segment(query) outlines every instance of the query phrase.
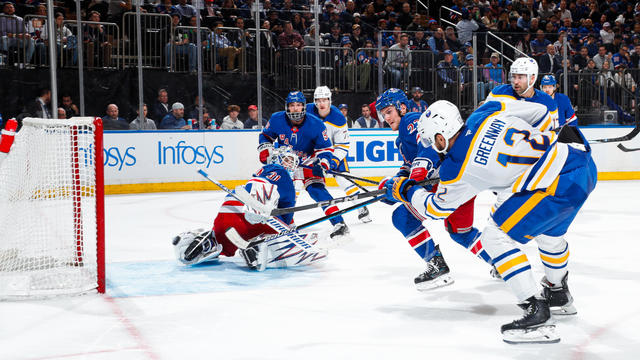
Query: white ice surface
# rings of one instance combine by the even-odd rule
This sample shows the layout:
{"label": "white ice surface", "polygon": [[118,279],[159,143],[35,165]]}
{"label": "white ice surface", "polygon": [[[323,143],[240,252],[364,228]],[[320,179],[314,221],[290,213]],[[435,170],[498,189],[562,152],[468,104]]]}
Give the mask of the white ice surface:
{"label": "white ice surface", "polygon": [[[106,200],[107,258],[107,295],[91,295],[40,301],[0,302],[0,359],[398,359],[638,359],[640,355],[640,274],[638,270],[640,227],[640,181],[600,182],[566,236],[570,244],[570,286],[579,315],[557,321],[561,342],[553,345],[509,345],[502,342],[498,327],[521,315],[504,283],[489,278],[489,267],[449,239],[441,222],[427,224],[449,263],[455,282],[452,286],[421,293],[415,290],[412,279],[423,270],[423,263],[391,224],[391,206],[380,204],[371,207],[373,224],[359,224],[354,213],[347,215],[354,241],[330,252],[323,265],[285,270],[271,269],[261,273],[247,271],[238,258],[225,259],[211,266],[188,268],[175,264],[170,239],[183,230],[209,226],[224,195],[220,192],[186,192],[182,193],[108,196]],[[484,193],[476,202],[476,225],[483,226],[493,197]],[[543,274],[534,243],[525,248],[538,278]],[[320,211],[313,210],[295,217],[298,224],[321,215]],[[327,229],[326,222],[314,229]]]}

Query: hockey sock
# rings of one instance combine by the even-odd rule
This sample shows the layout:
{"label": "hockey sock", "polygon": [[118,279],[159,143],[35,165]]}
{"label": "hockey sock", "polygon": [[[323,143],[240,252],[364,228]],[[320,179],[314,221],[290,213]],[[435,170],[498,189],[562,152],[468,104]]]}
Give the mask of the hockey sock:
{"label": "hockey sock", "polygon": [[[319,183],[311,183],[306,189],[312,199],[317,202],[323,201],[332,200],[333,198],[324,185]],[[322,208],[327,216],[340,210],[338,208],[335,204],[330,206],[323,206]],[[345,222],[341,215],[330,219],[330,222],[334,225],[338,223]]]}
{"label": "hockey sock", "polygon": [[473,227],[470,232],[460,233],[450,233],[450,237],[457,243],[466,248],[472,253],[480,258],[490,265],[492,265],[492,260],[484,249],[481,241],[482,233],[479,232],[477,228]]}
{"label": "hockey sock", "polygon": [[553,237],[544,235],[540,235],[535,238],[538,244],[540,256],[544,267],[545,275],[548,281],[554,284],[559,284],[564,276],[567,272],[567,267],[570,254],[568,244],[563,237]]}

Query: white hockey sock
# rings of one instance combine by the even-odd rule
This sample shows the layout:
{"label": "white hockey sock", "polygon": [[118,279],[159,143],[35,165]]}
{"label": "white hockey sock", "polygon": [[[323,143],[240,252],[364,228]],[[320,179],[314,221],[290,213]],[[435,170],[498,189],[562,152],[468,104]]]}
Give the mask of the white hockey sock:
{"label": "white hockey sock", "polygon": [[564,239],[562,236],[558,237],[553,237],[545,235],[538,235],[535,239],[538,244],[541,259],[547,280],[555,285],[560,284],[568,269],[569,251],[568,243]]}

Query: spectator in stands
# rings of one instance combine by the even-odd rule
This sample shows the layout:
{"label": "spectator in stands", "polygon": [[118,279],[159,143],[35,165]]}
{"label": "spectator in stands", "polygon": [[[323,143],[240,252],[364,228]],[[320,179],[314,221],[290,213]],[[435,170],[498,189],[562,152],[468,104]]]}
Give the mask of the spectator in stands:
{"label": "spectator in stands", "polygon": [[556,52],[554,45],[550,44],[547,47],[547,52],[539,58],[538,62],[539,66],[539,74],[554,74],[561,69],[561,65],[562,57],[558,54]]}
{"label": "spectator in stands", "polygon": [[[356,60],[358,69],[359,79],[358,89],[368,89],[368,87],[371,75],[371,71],[373,67],[377,66],[378,62],[378,58],[375,50],[373,50],[374,44],[372,40],[368,39],[365,43],[364,49],[360,50],[356,55]],[[372,50],[366,50],[371,48]]]}
{"label": "spectator in stands", "polygon": [[437,65],[437,72],[439,79],[438,85],[443,89],[440,99],[448,100],[452,102],[456,102],[458,78],[458,70],[453,63],[453,54],[450,49],[443,51],[444,57]]}
{"label": "spectator in stands", "polygon": [[461,11],[461,19],[456,25],[457,30],[458,34],[458,38],[460,43],[465,43],[472,40],[473,32],[478,31],[479,27],[475,20],[471,19],[470,14],[468,9],[464,8]]}
{"label": "spectator in stands", "polygon": [[357,24],[353,24],[355,25],[352,25],[352,29],[350,37],[351,45],[352,49],[356,50],[364,47],[365,45],[365,37],[361,35],[362,31],[361,26]]}
{"label": "spectator in stands", "polygon": [[[187,114],[187,118],[190,119],[199,119],[200,117],[199,96],[195,96],[194,103],[193,107],[190,110]],[[206,111],[207,107],[207,103],[203,99],[203,113]]]}
{"label": "spectator in stands", "polygon": [[408,112],[417,112],[421,113],[427,110],[428,104],[422,98],[423,94],[424,94],[423,90],[419,87],[413,87],[410,94],[411,96],[410,104]]}
{"label": "spectator in stands", "polygon": [[177,12],[177,10],[174,5],[173,7],[172,0],[162,0],[162,3],[155,6],[154,8],[154,12],[160,14],[164,14],[171,15]]}
{"label": "spectator in stands", "polygon": [[[112,45],[109,41],[107,34],[103,25],[92,23],[84,25],[83,36],[83,41],[86,47],[86,51],[87,67],[94,67],[94,65],[107,67],[111,66]],[[100,14],[96,11],[92,11],[89,15],[88,20],[92,22],[101,22]]]}
{"label": "spectator in stands", "polygon": [[[468,99],[472,102],[473,87],[473,64],[474,56],[471,54],[467,54],[465,58],[465,64],[461,68],[461,90],[464,95],[463,98]],[[479,68],[476,72],[477,84],[477,101],[479,102],[484,100],[486,96],[486,86],[483,79],[482,70],[481,72]]]}
{"label": "spectator in stands", "polygon": [[67,117],[66,113],[64,109],[60,107],[58,107],[57,112],[57,119],[67,119]]}
{"label": "spectator in stands", "polygon": [[446,28],[445,35],[445,40],[448,46],[448,49],[452,51],[452,52],[456,52],[460,50],[462,48],[462,44],[457,38],[453,27],[450,26]]}
{"label": "spectator in stands", "polygon": [[49,109],[49,105],[51,98],[51,90],[47,88],[42,88],[39,92],[39,96],[33,101],[26,106],[23,112],[29,113],[32,117],[48,119],[52,118],[51,113]]}
{"label": "spectator in stands", "polygon": [[107,21],[117,24],[121,24],[123,16],[126,11],[132,11],[132,5],[131,0],[121,0],[119,1],[109,1],[107,16]]}
{"label": "spectator in stands", "polygon": [[215,28],[211,35],[212,37],[212,44],[214,45],[217,57],[215,58],[216,64],[216,71],[221,71],[222,69],[220,65],[221,63],[220,58],[225,57],[226,59],[227,71],[239,71],[239,68],[235,68],[235,61],[236,57],[240,54],[240,49],[234,47],[226,36],[222,32],[223,23],[219,22],[215,24]]}
{"label": "spectator in stands", "polygon": [[411,5],[409,2],[405,2],[400,6],[402,6],[396,22],[398,24],[403,28],[401,29],[407,29],[408,25],[411,24],[414,17],[411,13]]}
{"label": "spectator in stands", "polygon": [[571,12],[568,10],[566,0],[561,0],[557,6],[556,8],[556,12],[558,16],[561,21],[568,19],[571,21],[573,21]]}
{"label": "spectator in stands", "polygon": [[181,70],[178,65],[172,66],[174,58],[176,61],[178,57],[186,55],[188,59],[189,72],[195,72],[197,64],[197,48],[195,44],[190,42],[188,34],[183,31],[174,31],[175,27],[180,26],[180,15],[177,13],[172,15],[172,31],[169,42],[165,47],[165,56],[167,63],[168,70]]}
{"label": "spectator in stands", "polygon": [[177,102],[172,105],[172,111],[165,116],[161,121],[160,125],[160,129],[181,129],[188,130],[192,128],[192,126],[188,125],[184,118],[184,106],[181,102]]}
{"label": "spectator in stands", "polygon": [[284,22],[283,32],[279,35],[278,40],[280,48],[295,48],[299,49],[304,46],[304,42],[302,36],[297,32],[293,28],[291,22]]}
{"label": "spectator in stands", "polygon": [[63,94],[61,100],[62,107],[65,111],[67,118],[70,118],[76,116],[80,116],[80,112],[78,108],[73,102],[70,94]]}
{"label": "spectator in stands", "polygon": [[147,118],[148,109],[146,104],[143,104],[143,112],[144,114],[142,124],[141,122],[141,118],[139,115],[139,109],[136,110],[137,117],[131,121],[129,125],[129,129],[134,130],[156,130],[157,128],[154,120]]}
{"label": "spectator in stands", "polygon": [[613,41],[615,35],[611,27],[609,22],[605,22],[602,26],[602,28],[600,31],[600,37],[603,45],[611,44]]}
{"label": "spectator in stands", "polygon": [[347,123],[347,127],[351,128],[353,125],[352,119],[348,116],[348,105],[344,103],[343,103],[338,106],[338,108],[342,114],[345,118]]}
{"label": "spectator in stands", "polygon": [[598,48],[598,52],[593,58],[594,63],[595,61],[595,66],[599,69],[603,69],[603,65],[606,60],[610,59],[611,56],[607,54],[607,50],[605,46],[601,44]]}
{"label": "spectator in stands", "polygon": [[437,55],[438,55],[445,50],[448,50],[448,46],[444,38],[444,32],[441,28],[437,28],[432,37],[428,39],[429,48]]}
{"label": "spectator in stands", "polygon": [[117,105],[115,104],[109,104],[106,109],[106,113],[107,114],[102,117],[103,122],[111,121],[116,122],[120,122],[126,124],[128,128],[128,123],[125,118],[119,117],[119,109]]}
{"label": "spectator in stands", "polygon": [[420,14],[416,13],[413,17],[412,22],[406,26],[406,31],[409,32],[418,31],[418,29],[424,29],[422,25],[422,17]]}
{"label": "spectator in stands", "polygon": [[617,62],[614,59],[613,61],[615,68],[613,78],[615,82],[630,92],[631,93],[625,92],[621,95],[624,97],[626,104],[631,104],[630,108],[635,110],[636,83],[630,72],[625,71],[626,67],[626,62],[623,61]]}
{"label": "spectator in stands", "polygon": [[[247,48],[252,41],[253,43],[253,34],[245,29],[245,23],[243,18],[237,17],[234,26],[241,30],[234,30],[228,32],[227,37],[231,43],[231,45],[241,50],[237,57],[241,58],[242,47]],[[243,38],[243,33],[244,35],[244,41]]]}
{"label": "spectator in stands", "polygon": [[[307,34],[305,34],[303,38],[304,42],[304,46],[314,46],[315,44],[315,31],[316,27],[315,25],[311,25],[308,30],[309,30]],[[320,36],[320,44],[322,44],[322,36]]]}
{"label": "spectator in stands", "polygon": [[171,111],[170,106],[168,102],[168,92],[165,88],[158,89],[158,94],[157,99],[153,106],[152,111],[152,118],[157,119],[161,119],[155,121],[162,121],[167,114]]}
{"label": "spectator in stands", "polygon": [[584,45],[588,50],[588,54],[591,59],[594,56],[598,53],[598,49],[599,47],[594,34],[590,34],[587,36],[587,40]]}
{"label": "spectator in stands", "polygon": [[342,32],[340,24],[336,22],[332,24],[330,33],[325,35],[322,39],[322,46],[335,47],[337,48],[342,46],[342,38],[343,40]]}
{"label": "spectator in stands", "polygon": [[[46,18],[32,17],[26,24],[26,33],[30,35],[35,47],[34,58],[34,63],[38,65],[43,65],[47,63],[47,48],[45,42],[48,42],[48,28],[45,24]],[[47,17],[46,6],[42,4],[36,6],[36,10],[35,15]]]}
{"label": "spectator in stands", "polygon": [[408,46],[408,36],[405,32],[400,35],[400,41],[389,49],[385,63],[386,70],[390,72],[392,78],[390,87],[400,88],[404,78],[407,75],[410,68],[410,50]]}
{"label": "spectator in stands", "polygon": [[233,0],[223,0],[220,12],[221,12],[223,19],[232,21],[239,16],[239,12],[235,3]]}
{"label": "spectator in stands", "polygon": [[246,121],[245,119],[244,125],[244,129],[259,129],[265,126],[267,126],[266,125],[268,121],[263,117],[260,123],[258,121],[258,109],[256,105],[249,105],[248,110],[248,117]]}
{"label": "spectator in stands", "polygon": [[573,57],[574,70],[577,71],[586,68],[587,64],[589,60],[588,51],[587,47],[583,46],[582,48],[581,46],[579,53]]}
{"label": "spectator in stands", "polygon": [[499,54],[493,51],[490,58],[490,63],[486,64],[483,72],[483,76],[485,80],[486,85],[486,91],[489,92],[494,88],[499,85],[503,84],[505,81],[505,76],[502,65],[499,63],[500,59]]}
{"label": "spectator in stands", "polygon": [[371,113],[368,104],[363,104],[361,107],[361,116],[354,121],[352,127],[355,128],[379,128],[380,126],[377,120],[371,117]]}
{"label": "spectator in stands", "polygon": [[239,113],[241,108],[237,105],[230,105],[227,107],[228,115],[224,117],[220,129],[222,130],[243,129],[244,125],[238,118]]}
{"label": "spectator in stands", "polygon": [[306,31],[307,26],[306,24],[306,20],[301,16],[299,12],[298,12],[293,13],[293,14],[291,22],[294,29],[296,31],[300,34],[304,34]]}
{"label": "spectator in stands", "polygon": [[551,44],[551,41],[545,38],[545,33],[541,30],[536,31],[536,38],[531,41],[530,45],[533,57],[538,57],[545,54],[547,49],[547,45]]}
{"label": "spectator in stands", "polygon": [[[522,37],[517,43],[514,47],[522,53],[516,53],[516,58],[521,57],[527,55],[527,56],[531,56],[532,52],[532,49],[530,44],[530,40],[531,34],[529,33],[524,33]],[[525,55],[522,55],[523,52]]]}
{"label": "spectator in stands", "polygon": [[[349,89],[355,89],[354,83],[356,80],[356,74],[353,73],[361,68],[357,65],[355,55],[353,51],[351,42],[349,36],[344,36],[342,40],[342,50],[339,52],[337,64],[346,80],[347,85]],[[362,76],[359,73],[358,76]]]}
{"label": "spectator in stands", "polygon": [[413,37],[411,38],[409,42],[409,46],[411,50],[429,50],[428,40],[425,36],[425,34],[424,30],[420,27],[421,28],[416,28],[416,30]]}
{"label": "spectator in stands", "polygon": [[541,20],[545,20],[551,17],[554,13],[555,5],[552,1],[553,0],[543,0],[539,3],[538,10],[538,14]]}
{"label": "spectator in stands", "polygon": [[[77,39],[75,35],[70,31],[64,23],[64,15],[59,12],[55,14],[56,34],[57,54],[64,53],[67,51],[72,51],[72,57],[71,62],[75,65],[77,62]],[[63,56],[63,62],[68,61],[66,56]]]}
{"label": "spectator in stands", "polygon": [[531,13],[527,11],[523,11],[521,16],[519,17],[517,22],[518,26],[524,30],[525,32],[529,32],[531,27]]}
{"label": "spectator in stands", "polygon": [[23,18],[15,15],[15,6],[10,2],[4,2],[2,17],[0,17],[0,51],[8,52],[13,49],[24,50],[26,54],[24,61],[25,64],[29,64],[32,60],[35,49],[35,43],[31,37],[26,31]]}
{"label": "spectator in stands", "polygon": [[[192,5],[188,4],[186,0],[179,0],[177,6],[176,4],[175,8],[178,14],[180,14],[181,19],[189,19],[194,16],[197,16],[198,14],[197,10]],[[188,25],[186,23],[182,25]]]}

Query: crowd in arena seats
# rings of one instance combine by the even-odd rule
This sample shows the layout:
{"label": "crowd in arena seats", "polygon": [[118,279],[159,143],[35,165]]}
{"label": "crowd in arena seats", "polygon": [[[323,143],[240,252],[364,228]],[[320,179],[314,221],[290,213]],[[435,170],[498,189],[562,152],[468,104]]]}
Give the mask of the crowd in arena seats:
{"label": "crowd in arena seats", "polygon": [[[382,66],[389,80],[384,87],[410,87],[404,80],[411,66],[410,50],[427,50],[435,54],[434,73],[448,98],[471,82],[470,66],[475,52],[480,69],[478,76],[479,100],[495,86],[505,82],[508,68],[505,58],[513,59],[524,54],[538,60],[541,73],[563,74],[563,38],[568,42],[568,71],[578,74],[596,73],[594,83],[619,86],[636,95],[640,73],[636,70],[640,61],[640,4],[627,0],[459,0],[431,3],[430,18],[422,6],[413,0],[318,0],[322,8],[318,24],[314,24],[311,0],[261,0],[260,21],[262,49],[274,52],[285,49],[302,49],[315,44],[315,32],[319,32],[320,46],[348,49],[337,64],[346,78],[345,89],[354,89],[353,79],[358,79],[360,88],[368,89],[373,81],[370,77],[375,67]],[[196,17],[200,16],[202,27],[210,31],[203,41],[202,48],[216,48],[216,70],[237,71],[242,68],[242,50],[255,48],[255,32],[246,31],[256,26],[251,10],[255,0],[204,0],[204,7],[198,11],[189,0],[146,0],[141,8],[144,13],[171,15],[173,26],[194,26]],[[22,20],[25,15],[46,15],[45,1],[17,0],[4,2],[0,19],[0,57],[12,56],[12,50],[21,49],[24,55],[21,61],[4,61],[5,66],[22,63],[26,69],[44,63],[37,58],[48,56],[43,47],[49,40],[40,20],[34,18],[27,24]],[[88,66],[112,67],[113,39],[106,35],[104,25],[88,24],[82,27]],[[81,2],[84,20],[122,24],[124,13],[136,10],[131,0],[117,1],[94,0]],[[77,60],[76,29],[65,27],[61,21],[75,19],[75,1],[55,1],[56,22],[60,31],[57,37],[58,52],[66,52],[72,64]],[[195,71],[197,45],[193,32],[188,36],[177,36],[167,39],[160,51],[165,54],[165,65],[171,66],[171,52],[186,58],[184,70]],[[482,36],[474,53],[471,43],[473,34],[483,34],[488,31],[494,32],[517,49],[505,48],[500,55],[489,48],[490,40]],[[232,126],[239,127],[236,111],[228,111],[229,115],[218,123],[213,119],[209,120],[212,127]],[[164,102],[165,115],[157,113],[156,103],[150,110],[150,115],[160,129],[165,116],[177,109]],[[381,65],[373,52],[357,51],[364,48],[390,49]],[[454,11],[439,11],[440,5],[446,5]],[[575,96],[578,84],[577,80],[572,87]],[[444,17],[440,19],[432,17],[441,13]],[[74,112],[65,107],[67,116]]]}

